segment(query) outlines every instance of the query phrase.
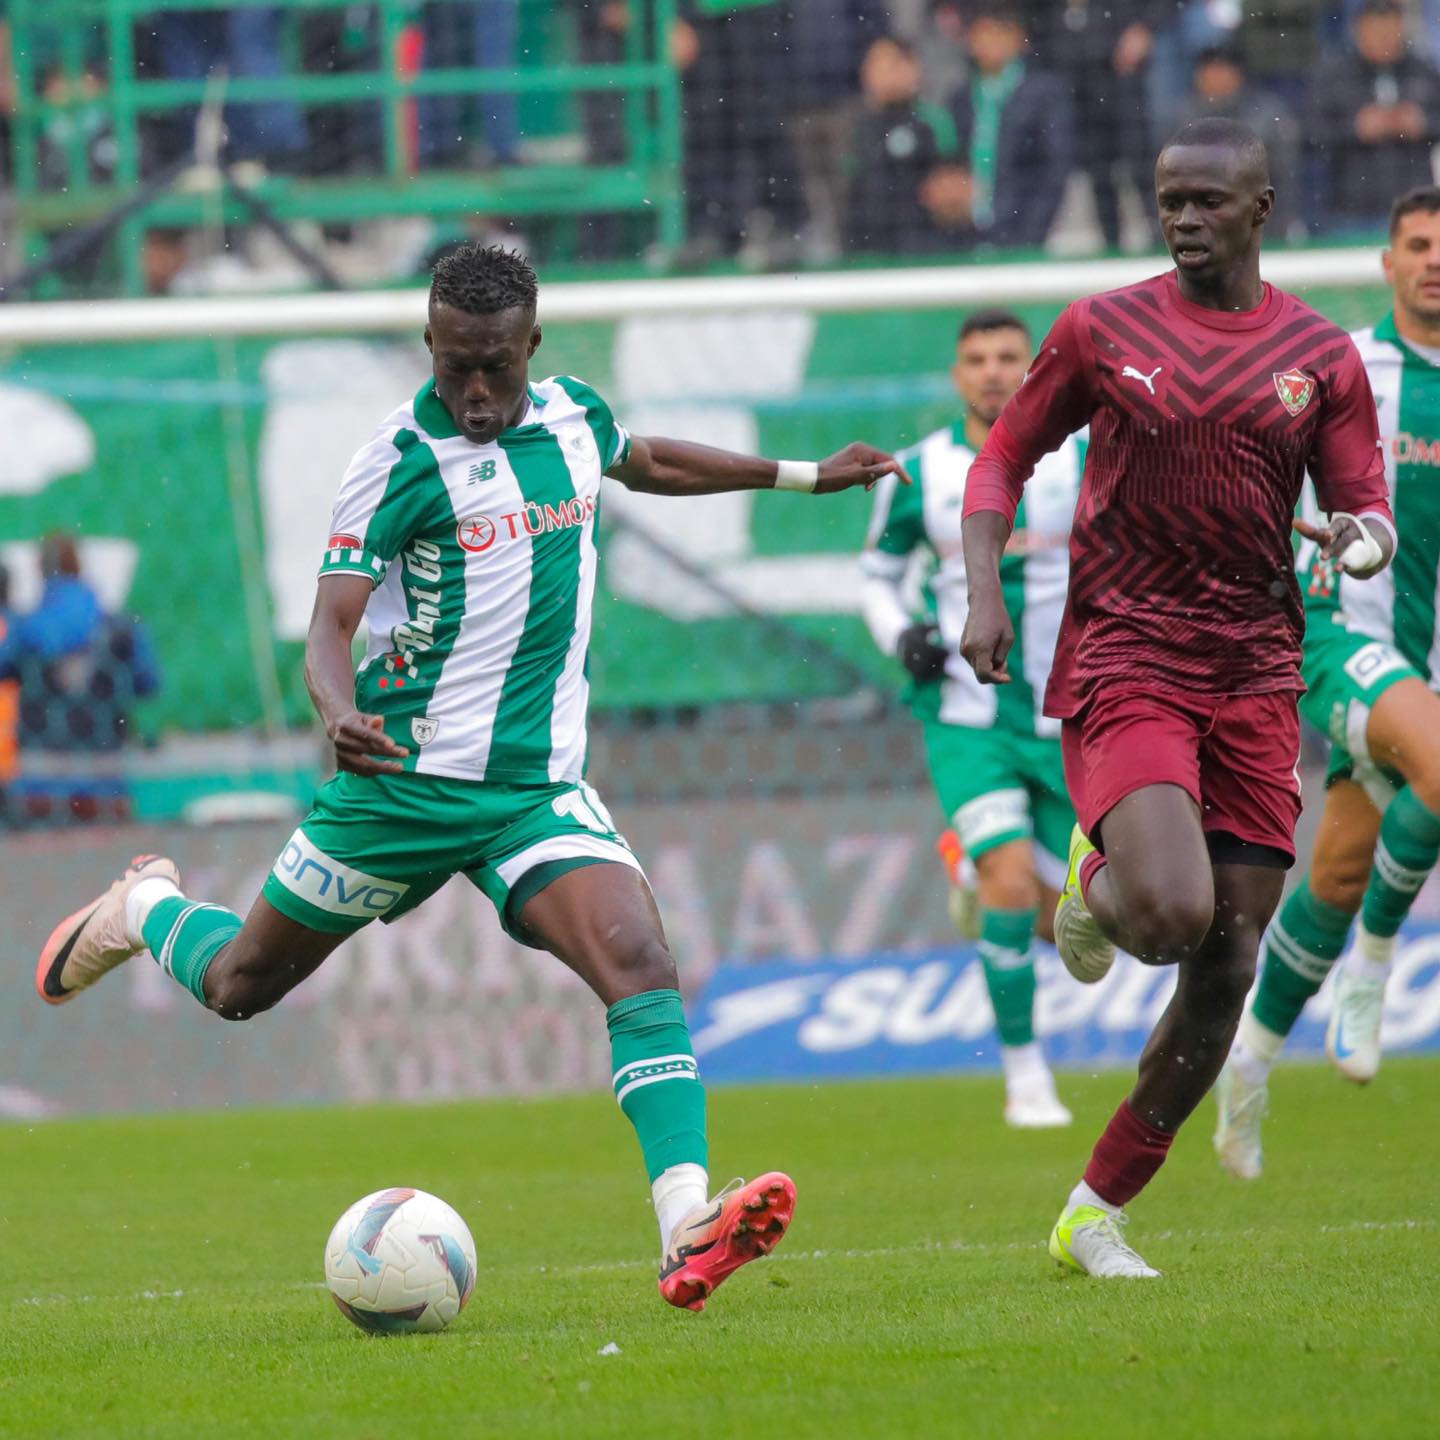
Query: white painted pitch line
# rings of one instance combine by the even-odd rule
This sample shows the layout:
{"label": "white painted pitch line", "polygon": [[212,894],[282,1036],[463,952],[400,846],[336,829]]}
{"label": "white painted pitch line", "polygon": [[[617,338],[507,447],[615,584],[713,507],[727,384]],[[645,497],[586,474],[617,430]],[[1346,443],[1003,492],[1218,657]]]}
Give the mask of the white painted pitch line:
{"label": "white painted pitch line", "polygon": [[[800,1250],[781,1250],[769,1257],[768,1264],[781,1264],[850,1259],[867,1260],[915,1254],[996,1254],[1026,1252],[1044,1249],[1045,1239],[1004,1242],[937,1241],[890,1247]],[[1220,1241],[1264,1235],[1273,1236],[1279,1232],[1269,1227],[1246,1227],[1242,1229],[1212,1230],[1161,1230],[1145,1237],[1147,1241]],[[1321,1225],[1313,1227],[1312,1233],[1331,1235],[1365,1232],[1407,1231],[1437,1228],[1440,1220],[1420,1219],[1404,1219],[1393,1221],[1360,1221],[1339,1225]],[[587,1274],[651,1268],[654,1262],[638,1259],[627,1259],[570,1266],[535,1266],[537,1273]]]}
{"label": "white painted pitch line", "polygon": [[[830,1260],[870,1260],[917,1254],[995,1254],[1029,1252],[1043,1249],[1045,1241],[977,1242],[954,1240],[916,1243],[892,1247],[796,1250],[782,1251],[768,1258],[769,1265],[780,1265]],[[181,1299],[188,1295],[238,1294],[234,1291],[143,1291],[128,1295],[98,1296],[49,1295],[26,1297],[11,1303],[33,1306],[94,1303],[103,1300],[146,1300]],[[1400,1232],[1440,1229],[1440,1220],[1426,1218],[1385,1221],[1356,1221],[1337,1225],[1323,1224],[1313,1227],[1310,1233],[1325,1235]],[[1274,1227],[1251,1227],[1219,1230],[1162,1230],[1146,1237],[1146,1241],[1165,1242],[1223,1241],[1258,1236],[1276,1236]],[[578,1265],[529,1267],[536,1274],[598,1274],[653,1269],[654,1260],[632,1258]],[[325,1282],[292,1282],[286,1290],[326,1290]],[[498,1274],[510,1267],[492,1267],[488,1273]]]}

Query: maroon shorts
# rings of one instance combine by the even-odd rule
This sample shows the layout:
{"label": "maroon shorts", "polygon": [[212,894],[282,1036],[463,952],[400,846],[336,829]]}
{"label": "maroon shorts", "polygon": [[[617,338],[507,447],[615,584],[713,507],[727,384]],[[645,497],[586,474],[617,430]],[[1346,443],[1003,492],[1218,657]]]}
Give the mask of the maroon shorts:
{"label": "maroon shorts", "polygon": [[1078,715],[1063,722],[1062,743],[1066,782],[1080,825],[1095,844],[1103,817],[1124,797],[1151,784],[1171,784],[1183,788],[1200,808],[1205,832],[1226,832],[1244,842],[1271,847],[1294,859],[1294,830],[1302,806],[1298,768],[1300,734],[1296,692],[1289,691],[1220,697],[1188,696],[1169,693],[1116,690],[1100,692]]}

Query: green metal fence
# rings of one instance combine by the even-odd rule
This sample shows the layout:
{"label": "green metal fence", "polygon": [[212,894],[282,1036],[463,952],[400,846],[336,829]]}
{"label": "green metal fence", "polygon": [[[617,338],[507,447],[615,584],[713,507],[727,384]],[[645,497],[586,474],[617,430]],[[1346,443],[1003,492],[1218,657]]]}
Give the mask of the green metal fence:
{"label": "green metal fence", "polygon": [[[136,198],[156,168],[147,160],[147,126],[192,115],[203,105],[291,102],[310,115],[324,107],[366,106],[378,122],[371,174],[337,176],[270,173],[246,186],[278,219],[340,223],[403,215],[462,220],[481,215],[549,219],[604,214],[637,217],[652,239],[675,246],[682,236],[679,79],[666,50],[677,0],[630,0],[627,23],[605,63],[579,63],[578,7],[517,0],[520,39],[512,66],[434,68],[417,61],[416,44],[424,8],[463,7],[467,0],[377,0],[359,7],[348,0],[173,0],[161,7],[144,0],[9,0],[17,99],[11,139],[14,216],[21,252],[32,262],[43,258],[56,237],[99,220]],[[277,76],[226,75],[218,65],[207,78],[179,79],[144,71],[136,46],[160,16],[245,9],[278,10],[286,72]],[[414,140],[416,105],[431,97],[518,96],[527,142],[517,162],[482,170],[418,168]],[[140,205],[114,229],[107,289],[131,295],[144,293],[144,239],[152,228],[246,223],[254,215],[242,196],[201,165]],[[373,43],[355,69],[301,70],[295,35],[306,17],[342,11],[362,14]],[[621,97],[617,154],[587,157],[581,97]],[[93,143],[103,128],[107,159],[97,173]]]}

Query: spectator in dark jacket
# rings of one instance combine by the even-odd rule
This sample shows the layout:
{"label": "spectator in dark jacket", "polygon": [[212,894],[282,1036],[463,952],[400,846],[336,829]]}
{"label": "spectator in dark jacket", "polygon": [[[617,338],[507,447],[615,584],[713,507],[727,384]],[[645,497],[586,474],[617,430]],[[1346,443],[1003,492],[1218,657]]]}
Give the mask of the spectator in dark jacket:
{"label": "spectator in dark jacket", "polygon": [[[861,67],[863,109],[854,128],[849,155],[850,183],[845,241],[849,251],[911,254],[936,250],[946,244],[946,233],[937,227],[921,195],[929,179],[954,157],[954,126],[947,112],[920,99],[922,73],[914,48],[898,37],[888,36],[872,42]],[[968,208],[968,180],[959,203],[948,210],[960,222]],[[958,224],[949,238],[953,244],[968,238],[968,230]]]}
{"label": "spectator in dark jacket", "polygon": [[1193,68],[1192,90],[1179,109],[1178,125],[1214,116],[1237,120],[1252,129],[1265,142],[1276,200],[1266,231],[1277,239],[1303,240],[1304,226],[1300,217],[1301,198],[1299,172],[1300,131],[1298,122],[1280,99],[1252,81],[1238,49],[1217,46],[1201,51]]}
{"label": "spectator in dark jacket", "polygon": [[1150,124],[1148,97],[1148,70],[1157,32],[1174,14],[1174,0],[1056,0],[1051,9],[1053,19],[1041,53],[1057,68],[1069,91],[1073,105],[1077,165],[1089,175],[1094,193],[1097,217],[1105,244],[1113,249],[1121,243],[1120,190],[1127,184],[1139,193],[1138,213],[1151,225],[1155,149]]}
{"label": "spectator in dark jacket", "polygon": [[860,66],[870,44],[884,33],[883,6],[858,0],[792,0],[789,36],[790,49],[786,92],[792,109],[790,122],[807,212],[803,257],[812,262],[830,262],[839,254],[847,178],[844,160],[857,110]]}
{"label": "spectator in dark jacket", "polygon": [[957,161],[969,175],[971,190],[970,219],[978,238],[1000,245],[1042,246],[1060,205],[1073,158],[1073,123],[1068,93],[1062,82],[1027,56],[1027,32],[1018,11],[1002,2],[974,6],[966,34],[971,76],[952,99],[951,108],[957,135]]}
{"label": "spectator in dark jacket", "polygon": [[1432,180],[1431,153],[1440,125],[1440,74],[1409,48],[1404,7],[1398,0],[1366,0],[1352,26],[1355,51],[1326,62],[1315,77],[1307,132],[1321,170],[1321,212],[1315,218],[1322,228],[1343,230],[1383,226],[1394,195]]}

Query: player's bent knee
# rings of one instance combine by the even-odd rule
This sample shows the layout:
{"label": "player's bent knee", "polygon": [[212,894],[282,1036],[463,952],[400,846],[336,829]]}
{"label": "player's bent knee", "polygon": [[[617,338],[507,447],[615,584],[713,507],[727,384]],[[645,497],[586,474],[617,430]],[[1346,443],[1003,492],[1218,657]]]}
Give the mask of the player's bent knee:
{"label": "player's bent knee", "polygon": [[629,951],[623,959],[621,968],[628,982],[635,986],[636,993],[657,989],[678,989],[678,970],[668,947],[658,937],[651,937]]}
{"label": "player's bent knee", "polygon": [[247,1020],[274,1007],[296,983],[280,969],[252,948],[241,949],[243,942],[237,939],[228,946],[206,976],[205,987],[209,1007],[223,1019],[235,1021]]}
{"label": "player's bent knee", "polygon": [[1369,868],[1346,865],[1331,867],[1312,866],[1309,884],[1312,894],[1325,904],[1351,915],[1358,913],[1369,878]]}
{"label": "player's bent knee", "polygon": [[1040,891],[1030,845],[1024,841],[1000,846],[975,859],[979,881],[980,904],[987,909],[1012,910],[1026,910],[1036,908],[1040,901]]}
{"label": "player's bent knee", "polygon": [[678,973],[675,962],[663,938],[657,935],[647,935],[627,942],[615,936],[598,937],[598,942],[589,948],[590,956],[582,971],[601,995],[634,995],[654,990],[679,988]]}
{"label": "player's bent knee", "polygon": [[1144,893],[1127,902],[1125,919],[1132,949],[1138,958],[1147,963],[1168,964],[1183,960],[1199,949],[1210,929],[1214,916],[1213,899],[1207,894],[1165,896],[1158,893]]}

